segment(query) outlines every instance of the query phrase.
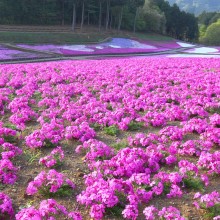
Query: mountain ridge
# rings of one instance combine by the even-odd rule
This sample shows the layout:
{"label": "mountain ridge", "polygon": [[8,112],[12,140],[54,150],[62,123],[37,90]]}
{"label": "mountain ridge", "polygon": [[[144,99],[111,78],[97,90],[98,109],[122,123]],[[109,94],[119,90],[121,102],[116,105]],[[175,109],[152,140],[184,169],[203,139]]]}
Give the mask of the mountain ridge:
{"label": "mountain ridge", "polygon": [[210,12],[216,12],[214,11],[220,12],[220,1],[218,0],[165,0],[167,1],[172,5],[175,3],[179,6],[181,10],[183,10],[187,12],[193,13],[197,15],[201,14],[203,11]]}

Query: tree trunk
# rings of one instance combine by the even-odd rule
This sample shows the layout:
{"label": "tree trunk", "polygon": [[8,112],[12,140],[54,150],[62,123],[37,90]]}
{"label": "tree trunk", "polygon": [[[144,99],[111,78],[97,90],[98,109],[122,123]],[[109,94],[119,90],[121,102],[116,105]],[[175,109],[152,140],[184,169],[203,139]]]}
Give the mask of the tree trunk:
{"label": "tree trunk", "polygon": [[110,7],[110,0],[107,0],[107,5],[106,18],[106,29],[107,31],[109,25],[109,21]]}
{"label": "tree trunk", "polygon": [[121,7],[119,18],[118,27],[118,31],[120,31],[121,27],[122,20],[123,16],[123,7]]}
{"label": "tree trunk", "polygon": [[110,31],[112,28],[112,24],[113,16],[111,11],[110,22],[110,26],[109,24],[110,27]]}
{"label": "tree trunk", "polygon": [[80,29],[82,32],[84,21],[84,17],[85,5],[85,1],[83,0],[82,5],[82,12],[81,21],[81,25]]}
{"label": "tree trunk", "polygon": [[65,10],[64,12],[65,8],[65,0],[62,0],[62,18],[61,25],[64,26],[64,22],[65,16],[64,17]]}
{"label": "tree trunk", "polygon": [[88,16],[87,14],[88,19],[87,17],[88,25],[89,27],[90,23],[90,14],[88,10]]}
{"label": "tree trunk", "polygon": [[47,19],[46,20],[45,6],[45,0],[43,0],[43,11],[42,9],[43,13],[42,12],[43,16],[41,16],[41,23],[45,23]]}
{"label": "tree trunk", "polygon": [[135,34],[136,30],[136,25],[138,14],[139,8],[136,8],[135,18],[134,19],[133,31]]}
{"label": "tree trunk", "polygon": [[101,31],[101,27],[102,15],[102,0],[99,0],[99,33]]}
{"label": "tree trunk", "polygon": [[73,3],[73,9],[72,22],[72,30],[74,33],[75,29],[76,15],[76,4],[74,0]]}

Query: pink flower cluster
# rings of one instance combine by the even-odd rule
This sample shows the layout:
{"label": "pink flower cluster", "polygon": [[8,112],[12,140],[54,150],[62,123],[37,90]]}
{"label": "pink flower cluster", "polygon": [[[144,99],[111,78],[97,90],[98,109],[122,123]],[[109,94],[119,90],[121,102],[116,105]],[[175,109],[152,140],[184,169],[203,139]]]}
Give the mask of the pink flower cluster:
{"label": "pink flower cluster", "polygon": [[198,167],[201,168],[207,169],[209,174],[214,174],[212,173],[219,174],[220,174],[220,151],[217,151],[213,153],[206,152],[202,152],[197,163]]}
{"label": "pink flower cluster", "polygon": [[64,127],[60,120],[56,119],[52,119],[50,123],[44,123],[41,128],[40,130],[36,130],[31,134],[25,137],[26,143],[27,146],[31,148],[37,148],[45,146],[47,142],[49,142],[53,144],[58,144],[60,140],[62,140],[64,132]]}
{"label": "pink flower cluster", "polygon": [[39,190],[46,189],[44,190],[48,189],[49,192],[54,193],[58,191],[62,186],[67,185],[71,188],[74,189],[75,187],[75,185],[71,180],[64,176],[64,174],[60,173],[53,169],[50,169],[47,174],[45,171],[43,171],[36,176],[33,181],[29,182],[26,192],[28,195],[32,195],[36,194]]}
{"label": "pink flower cluster", "polygon": [[23,96],[21,97],[17,97],[15,98],[9,103],[8,108],[12,113],[12,114],[9,119],[10,121],[20,129],[23,130],[26,128],[25,123],[33,119],[36,119],[38,115],[29,105],[30,105],[29,103],[30,101],[28,97]]}
{"label": "pink flower cluster", "polygon": [[56,200],[52,199],[47,199],[49,200],[45,200],[41,201],[39,208],[40,209],[37,209],[33,207],[25,208],[16,214],[16,220],[41,220],[45,219],[52,220],[56,220],[58,216],[58,218],[62,218],[76,220],[82,220],[82,217],[79,212],[68,212],[66,208],[58,203],[57,202]]}
{"label": "pink flower cluster", "polygon": [[1,192],[0,193],[0,213],[1,217],[2,217],[6,219],[7,219],[7,216],[11,217],[9,218],[12,219],[14,215],[14,210],[12,206],[12,200],[5,194]]}
{"label": "pink flower cluster", "polygon": [[39,163],[40,164],[41,164],[49,168],[61,163],[64,159],[64,153],[61,147],[58,146],[58,147],[51,151],[51,153],[49,155],[42,158],[40,158]]}
{"label": "pink flower cluster", "polygon": [[111,158],[114,154],[114,152],[112,148],[101,141],[99,141],[95,139],[89,139],[89,140],[84,142],[83,145],[78,145],[75,151],[77,152],[75,153],[80,153],[80,152],[85,150],[87,151],[85,159],[88,164],[88,166],[92,169],[99,164],[98,160],[102,159],[106,159]]}
{"label": "pink flower cluster", "polygon": [[82,142],[86,141],[95,137],[96,136],[96,132],[91,128],[90,127],[88,123],[84,122],[77,126],[70,126],[66,127],[65,136],[66,139],[74,139],[72,138],[78,139]]}
{"label": "pink flower cluster", "polygon": [[160,210],[157,209],[153,206],[149,206],[145,208],[143,212],[146,218],[146,220],[152,220],[160,218],[161,219],[172,220],[170,219],[181,220],[185,220],[185,218],[181,216],[181,215],[180,211],[176,208],[172,206],[166,207],[164,207]]}
{"label": "pink flower cluster", "polygon": [[12,184],[16,181],[17,177],[16,173],[17,173],[18,168],[15,167],[12,160],[17,156],[21,154],[22,154],[22,150],[18,147],[13,144],[6,141],[5,140],[5,139],[9,141],[10,141],[10,138],[12,138],[16,137],[17,133],[15,130],[8,128],[4,127],[4,124],[0,122],[0,153],[1,151],[0,158],[0,182],[4,183],[5,184]]}
{"label": "pink flower cluster", "polygon": [[219,192],[215,191],[212,192],[208,194],[203,195],[200,193],[199,192],[194,195],[194,199],[199,199],[198,203],[196,200],[193,204],[199,209],[200,208],[209,208],[214,206],[218,204],[220,204],[220,196]]}

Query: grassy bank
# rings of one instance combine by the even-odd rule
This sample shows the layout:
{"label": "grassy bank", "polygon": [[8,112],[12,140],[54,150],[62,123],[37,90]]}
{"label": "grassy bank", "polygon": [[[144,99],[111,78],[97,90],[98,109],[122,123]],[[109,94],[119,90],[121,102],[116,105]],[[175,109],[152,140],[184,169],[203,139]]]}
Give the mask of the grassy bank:
{"label": "grassy bank", "polygon": [[69,31],[70,32],[63,32],[43,31],[37,32],[25,31],[15,31],[8,29],[10,30],[4,31],[0,31],[0,43],[21,43],[32,44],[41,43],[60,44],[67,43],[65,44],[75,43],[73,44],[81,43],[85,43],[100,42],[108,38],[113,37],[123,37],[130,38],[134,37],[146,40],[154,40],[158,41],[171,40],[171,38],[169,37],[155,34],[141,33],[119,32],[119,33],[115,31],[110,32],[106,32],[90,31],[81,33],[79,32],[74,33]]}

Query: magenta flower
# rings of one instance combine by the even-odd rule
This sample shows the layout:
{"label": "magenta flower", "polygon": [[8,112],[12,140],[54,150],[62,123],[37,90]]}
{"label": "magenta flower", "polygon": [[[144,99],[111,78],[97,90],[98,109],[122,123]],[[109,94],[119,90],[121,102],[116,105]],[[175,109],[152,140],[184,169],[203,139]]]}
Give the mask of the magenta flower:
{"label": "magenta flower", "polygon": [[104,215],[105,209],[104,205],[100,204],[98,206],[98,204],[96,205],[92,205],[90,211],[90,216],[95,219],[98,220],[102,219],[103,215]]}

